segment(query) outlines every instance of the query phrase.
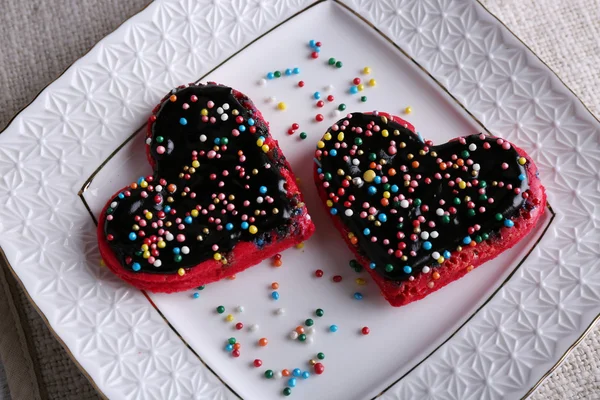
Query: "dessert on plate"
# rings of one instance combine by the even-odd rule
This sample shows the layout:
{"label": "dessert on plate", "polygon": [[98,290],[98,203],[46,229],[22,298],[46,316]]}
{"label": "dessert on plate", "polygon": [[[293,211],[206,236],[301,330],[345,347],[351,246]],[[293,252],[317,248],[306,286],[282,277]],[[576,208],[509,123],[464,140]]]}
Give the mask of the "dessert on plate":
{"label": "dessert on plate", "polygon": [[460,137],[439,146],[424,140],[408,122],[386,113],[350,113],[331,127],[317,144],[314,175],[319,194],[331,215],[335,225],[359,261],[369,272],[391,306],[401,306],[422,298],[463,276],[468,272],[510,248],[525,236],[535,225],[545,210],[546,196],[535,165],[526,152],[505,140],[482,134]]}
{"label": "dessert on plate", "polygon": [[309,238],[315,229],[291,169],[276,141],[271,137],[267,123],[248,97],[229,87],[210,83],[181,86],[168,93],[153,111],[147,126],[146,152],[148,160],[153,168],[153,174],[139,179],[112,196],[101,213],[97,232],[101,255],[106,265],[120,278],[141,289],[157,292],[176,292],[196,287],[233,275]]}

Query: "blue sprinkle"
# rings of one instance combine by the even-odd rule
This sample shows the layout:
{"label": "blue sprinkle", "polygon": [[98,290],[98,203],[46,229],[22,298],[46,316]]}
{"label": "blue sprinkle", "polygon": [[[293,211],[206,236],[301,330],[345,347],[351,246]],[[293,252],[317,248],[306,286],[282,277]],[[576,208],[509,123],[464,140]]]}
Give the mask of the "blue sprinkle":
{"label": "blue sprinkle", "polygon": [[244,229],[248,229],[249,225],[248,222],[245,221],[241,223],[241,228]]}
{"label": "blue sprinkle", "polygon": [[355,292],[357,293],[354,293],[354,298],[357,300],[361,300],[363,299],[363,295],[359,292]]}
{"label": "blue sprinkle", "polygon": [[332,324],[329,328],[330,332],[337,332],[338,330],[338,326],[334,324],[333,326]]}
{"label": "blue sprinkle", "polygon": [[131,232],[129,235],[129,239],[132,241],[135,241],[137,238],[137,234],[136,236],[135,232]]}
{"label": "blue sprinkle", "polygon": [[126,196],[122,193],[119,193],[118,196],[121,200],[122,199]]}
{"label": "blue sprinkle", "polygon": [[369,266],[370,269],[374,269],[376,268],[376,264],[374,263],[370,263]]}
{"label": "blue sprinkle", "polygon": [[229,352],[231,352],[233,349],[233,345],[229,344],[228,343],[225,347],[225,350]]}
{"label": "blue sprinkle", "polygon": [[289,68],[285,70],[285,75],[288,76],[292,75],[292,69]]}
{"label": "blue sprinkle", "polygon": [[179,247],[174,247],[172,251],[173,251],[173,253],[177,255],[178,253],[179,255],[181,251]]}
{"label": "blue sprinkle", "polygon": [[392,185],[391,187],[391,191],[394,193],[398,192],[399,189],[397,185]]}
{"label": "blue sprinkle", "polygon": [[143,176],[139,178],[137,182],[138,185],[140,185],[145,179]]}
{"label": "blue sprinkle", "polygon": [[262,194],[266,194],[267,192],[267,187],[263,186],[262,185],[259,189],[260,193]]}
{"label": "blue sprinkle", "polygon": [[429,250],[433,247],[432,246],[431,242],[427,241],[425,241],[426,242],[423,242],[422,246],[425,250]]}
{"label": "blue sprinkle", "polygon": [[192,222],[192,217],[190,216],[186,216],[184,220],[185,223],[187,224],[191,224]]}
{"label": "blue sprinkle", "polygon": [[351,86],[349,90],[350,94],[354,94],[358,93],[358,87],[356,86]]}
{"label": "blue sprinkle", "polygon": [[411,267],[407,265],[408,266],[404,266],[403,269],[403,270],[406,274],[410,274],[412,272],[412,268]]}
{"label": "blue sprinkle", "polygon": [[295,67],[292,72],[294,73],[292,74],[298,74],[300,73],[300,69],[297,67]]}
{"label": "blue sprinkle", "polygon": [[374,181],[376,184],[380,184],[381,182],[381,178],[380,176],[376,176],[374,179]]}
{"label": "blue sprinkle", "polygon": [[304,379],[308,379],[310,377],[310,373],[308,371],[304,371],[302,374],[302,378]]}
{"label": "blue sprinkle", "polygon": [[315,47],[316,45],[316,41],[314,40],[310,40],[309,42],[309,46],[311,47]]}
{"label": "blue sprinkle", "polygon": [[314,47],[313,50],[318,53],[320,53],[320,47]]}
{"label": "blue sprinkle", "polygon": [[257,239],[256,242],[259,247],[263,245],[264,244],[264,240],[262,239]]}
{"label": "blue sprinkle", "polygon": [[249,118],[247,121],[248,125],[253,126],[255,124],[255,120],[253,118]]}
{"label": "blue sprinkle", "polygon": [[294,377],[300,377],[301,375],[301,370],[299,368],[295,368],[292,373]]}
{"label": "blue sprinkle", "polygon": [[318,99],[316,100],[320,99],[321,95],[320,96],[320,92],[315,92],[313,95],[314,99]]}
{"label": "blue sprinkle", "polygon": [[218,145],[220,144],[221,140],[220,138],[215,138],[214,141],[215,144]]}
{"label": "blue sprinkle", "polygon": [[370,230],[369,228],[365,228],[363,231],[363,233],[366,237],[367,236],[370,234]]}
{"label": "blue sprinkle", "polygon": [[420,133],[421,132],[417,132],[417,135],[420,141],[424,143],[425,142],[424,139]]}
{"label": "blue sprinkle", "polygon": [[200,296],[201,295],[197,292],[195,292],[192,297],[195,299],[198,299]]}
{"label": "blue sprinkle", "polygon": [[369,194],[373,195],[377,193],[377,189],[373,186],[369,186],[368,191]]}
{"label": "blue sprinkle", "polygon": [[322,168],[318,168],[317,171],[320,175],[322,172]]}
{"label": "blue sprinkle", "polygon": [[336,149],[332,149],[329,151],[329,155],[331,156],[335,156],[337,155],[337,151]]}
{"label": "blue sprinkle", "polygon": [[332,215],[336,215],[338,212],[339,211],[335,208],[331,208],[330,211],[330,212]]}
{"label": "blue sprinkle", "polygon": [[511,228],[514,226],[514,222],[513,221],[509,219],[505,219],[504,224],[506,227]]}
{"label": "blue sprinkle", "polygon": [[187,125],[187,119],[182,117],[181,119],[180,117],[180,121],[179,121],[181,125]]}
{"label": "blue sprinkle", "polygon": [[274,74],[273,72],[269,72],[268,74],[267,72],[266,78],[270,80],[273,79],[274,79]]}
{"label": "blue sprinkle", "polygon": [[519,180],[521,181],[525,180],[526,176],[524,174],[520,174],[518,177]]}
{"label": "blue sprinkle", "polygon": [[277,291],[273,291],[271,294],[271,296],[274,300],[278,300],[280,296],[278,292]]}
{"label": "blue sprinkle", "polygon": [[244,125],[240,125],[238,128],[239,131],[241,132],[245,132],[246,128]]}
{"label": "blue sprinkle", "polygon": [[447,250],[443,252],[443,256],[445,259],[449,259],[451,256],[451,255],[450,251]]}
{"label": "blue sprinkle", "polygon": [[470,236],[466,236],[463,240],[463,243],[466,245],[470,244],[470,243],[472,239],[471,240]]}
{"label": "blue sprinkle", "polygon": [[263,136],[259,136],[258,140],[262,140],[264,142],[265,141],[265,137]]}
{"label": "blue sprinkle", "polygon": [[132,265],[132,270],[137,272],[138,271],[142,268],[141,267],[139,263],[135,262]]}
{"label": "blue sprinkle", "polygon": [[296,385],[296,378],[290,378],[288,381],[288,386],[291,387],[295,387]]}
{"label": "blue sprinkle", "polygon": [[225,227],[227,231],[228,230],[229,231],[233,229],[233,227],[234,227],[232,223],[227,223]]}
{"label": "blue sprinkle", "polygon": [[378,216],[378,220],[381,222],[385,222],[387,221],[387,217],[386,214],[382,213],[381,212]]}
{"label": "blue sprinkle", "polygon": [[167,205],[167,206],[164,207],[164,211],[167,213],[171,211],[171,207]]}

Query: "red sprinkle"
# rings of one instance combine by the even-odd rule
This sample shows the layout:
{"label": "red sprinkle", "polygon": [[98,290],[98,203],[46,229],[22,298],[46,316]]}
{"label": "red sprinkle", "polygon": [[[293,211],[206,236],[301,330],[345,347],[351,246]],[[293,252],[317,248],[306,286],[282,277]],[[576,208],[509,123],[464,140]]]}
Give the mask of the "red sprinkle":
{"label": "red sprinkle", "polygon": [[262,366],[262,360],[258,359],[255,359],[253,363],[254,366],[257,367],[257,368]]}
{"label": "red sprinkle", "polygon": [[281,254],[278,253],[273,257],[277,260],[281,259],[282,255],[281,257]]}
{"label": "red sprinkle", "polygon": [[297,123],[293,123],[292,125],[292,129],[296,130],[299,129],[299,124]]}
{"label": "red sprinkle", "polygon": [[235,327],[238,331],[239,330],[243,329],[243,325],[244,327],[243,323],[239,322],[235,325]]}
{"label": "red sprinkle", "polygon": [[358,77],[354,78],[353,81],[354,85],[359,85],[361,83],[361,79]]}
{"label": "red sprinkle", "polygon": [[315,46],[317,47],[321,47],[322,45],[323,44],[319,41],[320,42],[316,42]]}
{"label": "red sprinkle", "polygon": [[311,56],[313,59],[317,59],[319,57],[319,53],[317,52],[313,52],[312,51]]}
{"label": "red sprinkle", "polygon": [[298,83],[298,87],[304,87],[305,83],[304,85],[304,81],[299,81]]}
{"label": "red sprinkle", "polygon": [[317,106],[318,107],[322,107],[324,106],[324,102],[323,100],[319,100],[319,102],[318,100],[316,104]]}
{"label": "red sprinkle", "polygon": [[238,350],[234,350],[232,353],[233,357],[239,357],[240,355],[240,351]]}
{"label": "red sprinkle", "polygon": [[289,128],[287,132],[289,135],[293,135],[295,132],[295,130],[291,128],[290,129]]}
{"label": "red sprinkle", "polygon": [[324,116],[321,114],[317,114],[315,117],[316,121],[320,122],[324,120]]}
{"label": "red sprinkle", "polygon": [[323,276],[324,272],[321,270],[319,269],[315,271],[315,276],[319,278]]}
{"label": "red sprinkle", "polygon": [[342,281],[342,276],[340,275],[336,275],[332,277],[333,281],[337,283]]}
{"label": "red sprinkle", "polygon": [[333,102],[334,101],[334,97],[333,95],[329,95],[328,94],[327,99],[329,102]]}
{"label": "red sprinkle", "polygon": [[316,374],[322,374],[324,371],[324,365],[321,363],[316,363],[314,366],[314,370]]}
{"label": "red sprinkle", "polygon": [[369,328],[365,326],[366,327],[363,327],[361,331],[363,335],[368,335],[370,333],[370,329]]}

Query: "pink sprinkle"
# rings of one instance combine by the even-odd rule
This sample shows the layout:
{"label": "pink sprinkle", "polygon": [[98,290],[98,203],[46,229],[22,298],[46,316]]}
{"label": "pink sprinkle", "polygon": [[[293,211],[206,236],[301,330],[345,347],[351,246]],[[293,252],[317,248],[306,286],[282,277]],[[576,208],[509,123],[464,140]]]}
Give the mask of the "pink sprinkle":
{"label": "pink sprinkle", "polygon": [[395,146],[389,146],[388,151],[389,154],[391,155],[395,155],[397,152],[397,150]]}
{"label": "pink sprinkle", "polygon": [[215,157],[216,156],[216,152],[214,150],[210,150],[207,155],[208,158],[211,159]]}
{"label": "pink sprinkle", "polygon": [[196,95],[192,95],[190,98],[191,102],[196,102],[198,99]]}
{"label": "pink sprinkle", "polygon": [[201,118],[204,123],[208,122],[208,116],[202,116]]}
{"label": "pink sprinkle", "polygon": [[377,242],[377,237],[373,236],[371,238],[371,242]]}
{"label": "pink sprinkle", "polygon": [[506,163],[502,163],[501,167],[505,170],[508,169],[509,165]]}
{"label": "pink sprinkle", "polygon": [[184,242],[185,240],[185,235],[181,234],[178,234],[176,238],[178,242]]}
{"label": "pink sprinkle", "polygon": [[107,218],[108,221],[112,221],[113,217],[113,215],[108,215]]}
{"label": "pink sprinkle", "polygon": [[462,136],[459,140],[460,143],[464,145],[465,143],[466,145],[466,139],[463,137]]}
{"label": "pink sprinkle", "polygon": [[190,108],[188,107],[190,107],[188,103],[184,103],[182,106],[183,109],[186,110]]}
{"label": "pink sprinkle", "polygon": [[140,194],[140,195],[142,198],[146,198],[148,197],[148,193],[146,191],[142,191]]}
{"label": "pink sprinkle", "polygon": [[480,207],[479,210],[480,213],[484,213],[486,211],[485,207]]}
{"label": "pink sprinkle", "polygon": [[235,137],[239,136],[240,134],[239,130],[237,129],[233,129],[232,131],[232,135]]}
{"label": "pink sprinkle", "polygon": [[140,226],[143,227],[147,226],[147,224],[146,220],[140,220],[139,223]]}
{"label": "pink sprinkle", "polygon": [[485,150],[486,149],[490,149],[491,146],[490,146],[489,142],[484,142],[483,146]]}
{"label": "pink sprinkle", "polygon": [[509,150],[511,147],[511,146],[509,142],[505,142],[502,144],[502,148],[505,150]]}
{"label": "pink sprinkle", "polygon": [[209,109],[214,107],[214,102],[212,101],[208,101],[207,104],[207,106]]}
{"label": "pink sprinkle", "polygon": [[496,141],[498,145],[502,145],[504,142],[504,140],[499,138],[500,139],[496,139],[498,140]]}
{"label": "pink sprinkle", "polygon": [[158,146],[156,149],[157,153],[160,154],[164,154],[166,150],[164,146]]}
{"label": "pink sprinkle", "polygon": [[489,204],[493,204],[494,203],[494,199],[490,197],[489,199],[488,197],[488,202]]}
{"label": "pink sprinkle", "polygon": [[216,118],[214,117],[210,117],[209,119],[210,123],[214,124],[216,122]]}
{"label": "pink sprinkle", "polygon": [[185,229],[185,225],[183,224],[179,224],[178,227],[179,230],[183,230]]}

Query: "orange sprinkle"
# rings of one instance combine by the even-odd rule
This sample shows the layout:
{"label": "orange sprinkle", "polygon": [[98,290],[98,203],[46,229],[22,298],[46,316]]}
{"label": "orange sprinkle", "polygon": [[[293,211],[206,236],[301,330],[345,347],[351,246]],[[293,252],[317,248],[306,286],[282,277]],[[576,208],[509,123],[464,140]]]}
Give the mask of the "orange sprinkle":
{"label": "orange sprinkle", "polygon": [[258,342],[259,346],[263,347],[267,345],[268,344],[268,340],[265,338],[260,338]]}
{"label": "orange sprinkle", "polygon": [[396,174],[396,170],[394,168],[390,168],[388,171],[388,174],[391,176],[395,176]]}
{"label": "orange sprinkle", "polygon": [[136,184],[135,182],[131,184],[130,187],[132,189],[137,189],[138,186],[137,183]]}
{"label": "orange sprinkle", "polygon": [[167,188],[169,192],[174,193],[176,189],[176,185],[172,184],[169,184]]}
{"label": "orange sprinkle", "polygon": [[273,282],[271,285],[272,290],[273,289],[277,289],[279,288],[279,284],[277,282]]}
{"label": "orange sprinkle", "polygon": [[289,374],[291,374],[289,370],[285,369],[282,370],[282,375],[286,377],[289,376],[291,375]]}
{"label": "orange sprinkle", "polygon": [[413,161],[412,163],[412,167],[416,169],[417,168],[418,168],[420,164],[419,163],[418,161]]}
{"label": "orange sprinkle", "polygon": [[169,99],[170,99],[171,102],[175,102],[177,100],[177,96],[175,95],[171,95]]}
{"label": "orange sprinkle", "polygon": [[386,198],[382,198],[380,201],[381,205],[384,206],[384,207],[389,205],[389,200]]}
{"label": "orange sprinkle", "polygon": [[358,242],[357,236],[356,238],[355,236],[351,238],[350,239],[351,244],[356,245]]}
{"label": "orange sprinkle", "polygon": [[460,166],[464,166],[464,160],[462,159],[458,159],[456,162],[457,165]]}
{"label": "orange sprinkle", "polygon": [[239,350],[241,348],[241,344],[238,342],[234,344],[233,347],[235,350]]}
{"label": "orange sprinkle", "polygon": [[371,162],[369,165],[369,168],[372,169],[376,169],[376,165],[377,166],[375,162]]}
{"label": "orange sprinkle", "polygon": [[282,265],[282,260],[280,259],[276,259],[275,261],[274,259],[273,265],[276,267],[281,267]]}
{"label": "orange sprinkle", "polygon": [[467,272],[469,272],[473,270],[474,268],[474,266],[473,265],[469,265],[467,268]]}
{"label": "orange sprinkle", "polygon": [[476,246],[477,245],[476,241],[472,240],[469,245],[472,247]]}
{"label": "orange sprinkle", "polygon": [[439,164],[439,168],[442,170],[446,170],[447,167],[445,163],[443,162]]}
{"label": "orange sprinkle", "polygon": [[236,274],[232,275],[228,277],[226,278],[230,280],[234,280],[236,279],[236,275],[234,275]]}
{"label": "orange sprinkle", "polygon": [[301,326],[297,326],[295,330],[298,334],[303,334],[304,332],[304,328]]}
{"label": "orange sprinkle", "polygon": [[435,271],[436,272],[433,272],[432,276],[434,280],[436,280],[440,278],[440,276],[439,272]]}

